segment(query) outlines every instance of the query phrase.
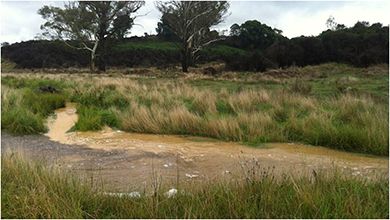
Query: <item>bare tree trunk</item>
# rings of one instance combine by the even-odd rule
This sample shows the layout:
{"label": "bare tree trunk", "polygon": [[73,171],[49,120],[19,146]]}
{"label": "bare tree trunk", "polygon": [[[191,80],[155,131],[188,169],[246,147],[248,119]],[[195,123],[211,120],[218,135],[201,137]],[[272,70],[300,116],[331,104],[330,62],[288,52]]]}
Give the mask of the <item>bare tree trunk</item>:
{"label": "bare tree trunk", "polygon": [[95,61],[96,63],[96,52],[99,42],[99,40],[96,40],[93,48],[91,51],[90,69],[92,73],[96,72]]}
{"label": "bare tree trunk", "polygon": [[183,51],[182,58],[182,72],[188,72],[189,63],[188,62],[188,53],[185,51],[187,50]]}
{"label": "bare tree trunk", "polygon": [[102,37],[100,39],[99,45],[97,49],[98,56],[97,57],[97,68],[99,72],[105,72],[106,70],[106,59],[107,61],[106,52],[106,44],[108,43],[106,38]]}
{"label": "bare tree trunk", "polygon": [[189,49],[188,45],[185,45],[182,52],[182,72],[188,72],[188,68],[190,64],[191,56],[190,47]]}
{"label": "bare tree trunk", "polygon": [[95,53],[91,52],[90,66],[90,70],[91,72],[95,72],[96,71],[95,64],[95,60],[96,58]]}
{"label": "bare tree trunk", "polygon": [[188,71],[188,65],[186,61],[184,59],[182,62],[182,72],[183,72],[187,73]]}

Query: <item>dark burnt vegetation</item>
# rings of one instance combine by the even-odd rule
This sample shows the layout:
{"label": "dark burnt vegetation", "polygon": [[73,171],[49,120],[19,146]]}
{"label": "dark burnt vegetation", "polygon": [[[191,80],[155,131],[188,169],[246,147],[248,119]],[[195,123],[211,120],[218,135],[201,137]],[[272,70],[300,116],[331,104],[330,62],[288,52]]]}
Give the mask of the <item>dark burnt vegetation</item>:
{"label": "dark burnt vegetation", "polygon": [[[317,36],[303,36],[290,39],[283,36],[281,31],[270,27],[257,21],[248,21],[240,25],[232,25],[229,36],[224,36],[223,40],[217,41],[201,51],[196,58],[198,64],[215,61],[226,63],[226,70],[241,71],[264,71],[268,69],[313,65],[330,62],[344,63],[359,67],[363,67],[383,63],[388,63],[389,55],[388,51],[389,37],[388,27],[379,23],[369,24],[365,22],[358,22],[352,27],[347,27],[340,25],[336,28],[326,30]],[[151,67],[168,68],[181,63],[181,53],[180,44],[173,34],[160,21],[157,35],[147,35],[143,37],[135,37],[110,40],[111,50],[107,51],[105,63],[110,67]],[[88,67],[90,59],[86,51],[72,49],[61,41],[33,40],[9,45],[5,43],[2,47],[2,57],[15,63],[17,68],[51,68]],[[98,57],[97,62],[102,59]],[[195,66],[194,62],[191,66]]]}

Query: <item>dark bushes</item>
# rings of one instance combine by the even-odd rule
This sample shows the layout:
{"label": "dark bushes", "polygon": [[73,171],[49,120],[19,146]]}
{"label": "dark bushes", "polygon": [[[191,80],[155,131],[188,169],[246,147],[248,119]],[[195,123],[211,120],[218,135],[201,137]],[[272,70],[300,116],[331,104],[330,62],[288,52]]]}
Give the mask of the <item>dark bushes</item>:
{"label": "dark bushes", "polygon": [[89,62],[88,52],[73,49],[67,46],[61,41],[49,41],[43,40],[35,41],[31,40],[33,41],[29,41],[18,43],[13,44],[2,48],[2,57],[6,58],[10,60],[16,64],[18,68],[52,68],[71,67],[88,66]]}
{"label": "dark bushes", "polygon": [[357,22],[352,28],[345,28],[333,31],[329,30],[325,31],[319,35],[324,47],[327,61],[343,62],[362,67],[366,67],[373,64],[388,63],[389,57],[388,49],[389,45],[389,31],[388,26],[383,26],[379,23],[376,23],[369,26],[367,22]]}
{"label": "dark bushes", "polygon": [[267,58],[264,55],[257,51],[251,53],[240,56],[233,56],[225,58],[226,65],[227,69],[231,70],[242,71],[264,71],[267,69],[275,68],[278,66],[277,65]]}
{"label": "dark bushes", "polygon": [[[89,54],[85,51],[71,49],[62,42],[58,41],[26,41],[28,42],[16,43],[2,48],[3,56],[11,61],[16,63],[18,68],[56,68],[79,67],[88,67],[89,63]],[[149,66],[165,67],[171,65],[175,65],[180,63],[180,50],[177,43],[162,41],[153,39],[132,38],[119,41],[111,42],[113,48],[107,52],[106,57],[107,57],[106,64],[112,67],[151,67]],[[222,60],[225,58],[241,56],[247,53],[243,50],[225,45],[215,45],[206,49],[199,54],[199,62],[209,62],[215,60]]]}
{"label": "dark bushes", "polygon": [[126,39],[116,43],[112,51],[108,55],[108,64],[112,66],[120,66],[133,67],[142,66],[146,67],[153,66],[163,66],[168,64],[177,63],[180,61],[180,52],[177,44],[171,42],[167,42],[150,39],[134,38]]}
{"label": "dark bushes", "polygon": [[[361,67],[382,63],[388,63],[389,55],[388,47],[389,43],[389,32],[388,27],[378,23],[370,25],[366,22],[358,22],[353,27],[347,28],[343,27],[335,30],[327,30],[316,36],[307,37],[303,36],[289,39],[281,35],[281,31],[255,21],[250,21],[243,24],[245,28],[241,28],[239,32],[202,50],[197,57],[199,62],[206,62],[224,60],[229,69],[233,70],[254,71],[263,71],[268,68],[280,67],[313,65],[330,62],[346,63]],[[149,66],[165,67],[171,65],[176,65],[180,63],[180,47],[176,42],[164,41],[153,36],[136,37],[110,42],[112,48],[108,51],[106,62],[108,66],[126,67]],[[2,57],[16,64],[18,68],[49,68],[72,67],[87,67],[89,63],[89,56],[87,51],[70,49],[63,42],[57,41],[29,41],[2,46]]]}

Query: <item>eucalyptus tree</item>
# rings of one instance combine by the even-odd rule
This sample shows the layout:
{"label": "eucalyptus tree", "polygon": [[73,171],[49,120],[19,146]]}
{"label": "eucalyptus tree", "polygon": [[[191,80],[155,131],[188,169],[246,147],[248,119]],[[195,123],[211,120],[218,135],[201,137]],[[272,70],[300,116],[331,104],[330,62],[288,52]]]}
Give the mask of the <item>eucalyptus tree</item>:
{"label": "eucalyptus tree", "polygon": [[198,52],[208,45],[221,39],[220,37],[215,35],[214,32],[210,31],[210,28],[222,22],[226,16],[229,8],[229,3],[225,1],[169,1],[165,2],[158,2],[157,5],[158,10],[162,13],[162,16],[172,32],[179,38],[181,43],[182,63],[182,68],[183,72],[188,72],[188,67],[194,60]]}
{"label": "eucalyptus tree", "polygon": [[91,71],[95,71],[97,57],[100,57],[99,62],[97,62],[99,70],[105,71],[105,56],[107,43],[107,39],[120,38],[126,35],[134,24],[135,14],[144,4],[144,1],[79,1],[66,3],[63,8],[50,6],[44,6],[37,12],[47,21],[40,27],[44,31],[42,35],[57,39],[62,40],[70,47],[81,50],[88,50],[90,53],[90,65]]}

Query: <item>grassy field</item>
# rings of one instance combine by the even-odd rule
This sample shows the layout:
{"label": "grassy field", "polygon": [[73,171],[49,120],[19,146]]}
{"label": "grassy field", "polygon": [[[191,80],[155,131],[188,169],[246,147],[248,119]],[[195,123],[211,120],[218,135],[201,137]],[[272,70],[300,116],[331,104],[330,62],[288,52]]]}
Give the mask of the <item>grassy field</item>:
{"label": "grassy field", "polygon": [[169,188],[163,187],[156,188],[154,192],[143,194],[138,198],[111,196],[103,193],[103,189],[91,188],[89,184],[80,180],[68,173],[54,169],[49,169],[42,163],[27,162],[19,154],[2,154],[2,181],[1,202],[2,218],[385,218],[389,218],[388,187],[388,180],[365,181],[361,179],[343,178],[336,171],[333,175],[318,174],[310,178],[295,178],[287,177],[277,180],[270,173],[255,175],[245,181],[222,183],[202,184],[201,186],[181,187],[178,194],[170,198],[165,195]]}
{"label": "grassy field", "polygon": [[[272,70],[261,74],[228,72],[215,77],[193,74],[186,75],[172,74],[165,76],[156,72],[156,77],[128,76],[115,73],[98,77],[87,75],[61,75],[29,74],[21,76],[14,75],[2,77],[2,129],[15,134],[26,134],[45,132],[44,119],[55,109],[65,105],[66,100],[78,103],[77,111],[80,117],[74,129],[83,131],[100,129],[105,125],[127,131],[146,133],[190,135],[210,137],[228,141],[235,141],[254,146],[267,142],[299,142],[330,147],[342,150],[379,155],[388,155],[388,65],[366,68],[355,68],[340,64],[325,64],[318,66],[311,66],[303,68],[291,68],[284,70]],[[40,92],[39,87],[50,85],[58,89],[56,94]]]}
{"label": "grassy field", "polygon": [[[82,131],[97,130],[107,126],[127,131],[145,133],[191,135],[240,142],[256,147],[265,142],[301,142],[348,151],[387,156],[389,139],[388,98],[388,65],[365,68],[355,68],[340,64],[324,64],[319,66],[273,70],[262,73],[248,73],[226,72],[214,77],[200,74],[199,68],[185,75],[175,71],[148,69],[153,74],[141,75],[126,75],[127,70],[115,70],[103,75],[67,72],[62,74],[32,73],[19,72],[2,76],[1,85],[1,129],[16,135],[44,133],[47,129],[45,123],[48,116],[67,102],[77,102],[78,121],[73,129]],[[168,198],[165,193],[170,189],[162,185],[151,192],[141,193],[141,197],[137,198],[111,196],[104,193],[104,188],[91,187],[87,180],[81,180],[62,170],[48,168],[45,164],[28,161],[17,154],[4,153],[1,158],[2,170],[1,210],[3,218],[385,218],[389,218],[388,179],[380,177],[370,181],[356,177],[345,177],[336,170],[307,177],[297,178],[286,175],[282,178],[274,178],[273,173],[265,173],[254,170],[243,170],[249,178],[227,182],[216,182],[197,185],[182,185],[176,197]],[[44,91],[48,85],[56,89],[52,94]],[[146,70],[131,70],[141,73]]]}

